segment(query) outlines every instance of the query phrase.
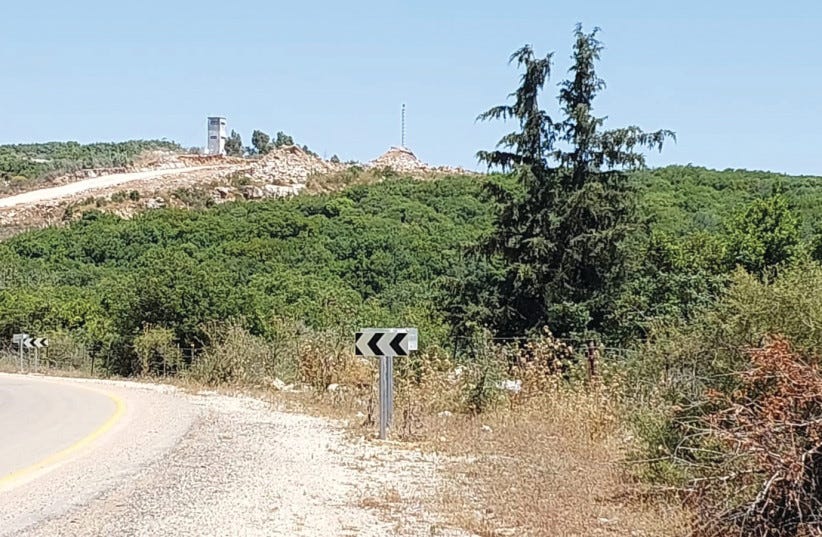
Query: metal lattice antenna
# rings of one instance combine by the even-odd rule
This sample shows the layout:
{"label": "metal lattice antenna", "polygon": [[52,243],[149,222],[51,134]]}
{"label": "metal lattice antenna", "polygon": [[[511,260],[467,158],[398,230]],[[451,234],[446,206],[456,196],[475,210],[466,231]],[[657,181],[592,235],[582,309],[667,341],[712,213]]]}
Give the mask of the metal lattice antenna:
{"label": "metal lattice antenna", "polygon": [[405,120],[406,110],[406,106],[403,102],[402,106],[401,123],[402,127],[401,128],[401,146],[404,148],[406,145],[406,131]]}

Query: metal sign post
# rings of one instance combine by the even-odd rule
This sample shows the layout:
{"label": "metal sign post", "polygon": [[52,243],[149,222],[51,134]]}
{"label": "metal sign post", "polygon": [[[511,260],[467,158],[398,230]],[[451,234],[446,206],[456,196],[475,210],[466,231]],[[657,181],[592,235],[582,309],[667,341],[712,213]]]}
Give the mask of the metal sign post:
{"label": "metal sign post", "polygon": [[387,439],[387,433],[389,417],[394,411],[388,405],[390,385],[394,384],[389,380],[388,371],[388,362],[389,358],[385,356],[379,356],[379,411],[380,415],[379,424],[379,439]]}
{"label": "metal sign post", "polygon": [[39,363],[39,349],[48,348],[49,344],[49,340],[46,338],[32,338],[28,333],[19,333],[12,336],[12,343],[17,345],[19,350],[19,368],[22,372],[24,368],[24,353],[29,351],[34,350],[33,364],[33,368],[36,373]]}
{"label": "metal sign post", "polygon": [[12,335],[12,343],[18,346],[19,354],[19,370],[22,371],[23,369],[23,363],[24,343],[29,337],[29,335],[25,333],[18,333]]}
{"label": "metal sign post", "polygon": [[393,423],[394,395],[394,385],[393,381],[394,375],[393,373],[394,369],[394,357],[388,356],[386,359],[386,364],[387,368],[386,379],[388,386],[386,401],[386,405],[389,410],[388,414],[386,417],[386,423],[388,428],[392,427]]}
{"label": "metal sign post", "polygon": [[355,345],[355,353],[359,356],[372,356],[379,357],[379,411],[380,417],[379,438],[385,440],[393,420],[393,360],[394,356],[407,356],[413,350],[417,350],[418,344],[418,333],[416,328],[372,329],[364,329],[356,334]]}

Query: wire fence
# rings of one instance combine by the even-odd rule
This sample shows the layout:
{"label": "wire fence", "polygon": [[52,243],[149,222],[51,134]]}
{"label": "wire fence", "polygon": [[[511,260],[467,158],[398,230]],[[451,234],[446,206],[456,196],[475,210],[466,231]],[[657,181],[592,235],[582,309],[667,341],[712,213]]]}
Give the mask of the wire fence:
{"label": "wire fence", "polygon": [[[118,372],[125,374],[141,373],[161,377],[167,377],[185,374],[210,348],[203,346],[186,346],[172,343],[162,352],[155,353],[148,363],[141,362],[135,345],[120,345],[117,351],[96,352],[73,340],[55,337],[51,341],[51,346],[40,349],[21,349],[9,339],[0,340],[0,370],[47,373],[51,371],[89,376],[106,376]],[[588,374],[595,375],[603,364],[613,364],[625,361],[637,355],[636,349],[609,346],[597,344],[590,340],[575,338],[550,338],[564,344],[571,352],[573,360],[579,364],[587,364]],[[451,340],[452,348],[442,349],[450,354],[455,362],[476,360],[484,352],[504,353],[501,347],[521,347],[528,343],[546,342],[546,337],[534,336],[503,336],[486,338],[456,337]],[[353,353],[353,335],[351,348]]]}
{"label": "wire fence", "polygon": [[[111,357],[99,353],[95,353],[81,346],[63,346],[26,349],[7,340],[0,342],[0,371],[11,371],[45,373],[50,371],[73,372],[79,375],[98,376],[108,376],[111,372]],[[151,373],[157,376],[168,377],[184,373],[197,361],[204,351],[206,347],[198,347],[175,345],[177,359],[167,360],[160,354],[151,363]],[[133,345],[121,346],[121,352],[135,354]]]}
{"label": "wire fence", "polygon": [[[609,361],[624,361],[637,356],[640,351],[636,348],[609,346],[595,342],[591,339],[554,337],[550,339],[563,343],[569,347],[577,357],[588,357],[593,346],[601,359]],[[535,343],[546,340],[543,336],[497,336],[486,338],[482,340],[469,336],[457,336],[452,339],[453,351],[455,356],[461,351],[471,350],[476,351],[479,341],[489,342],[498,345],[522,345],[530,342]]]}

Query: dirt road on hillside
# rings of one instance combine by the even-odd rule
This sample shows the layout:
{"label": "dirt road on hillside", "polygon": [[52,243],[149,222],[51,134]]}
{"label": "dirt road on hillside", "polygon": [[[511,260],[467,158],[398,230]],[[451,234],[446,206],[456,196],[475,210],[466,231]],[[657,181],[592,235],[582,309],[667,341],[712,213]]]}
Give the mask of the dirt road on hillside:
{"label": "dirt road on hillside", "polygon": [[169,176],[179,176],[187,173],[232,168],[231,164],[226,165],[200,166],[183,168],[165,169],[106,175],[78,181],[63,185],[35,190],[11,196],[0,199],[0,208],[5,208],[56,200],[86,192],[104,189],[125,184],[130,182],[157,179]]}

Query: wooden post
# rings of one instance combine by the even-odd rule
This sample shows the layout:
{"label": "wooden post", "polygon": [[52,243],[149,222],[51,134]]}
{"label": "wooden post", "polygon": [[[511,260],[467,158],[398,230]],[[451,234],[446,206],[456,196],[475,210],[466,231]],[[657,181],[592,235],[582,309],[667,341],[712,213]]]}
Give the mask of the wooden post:
{"label": "wooden post", "polygon": [[593,380],[596,375],[596,348],[594,343],[591,339],[588,343],[587,355],[588,361],[588,372],[589,380]]}

